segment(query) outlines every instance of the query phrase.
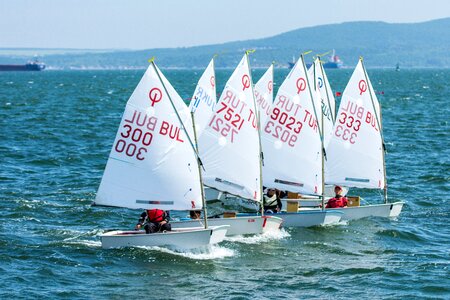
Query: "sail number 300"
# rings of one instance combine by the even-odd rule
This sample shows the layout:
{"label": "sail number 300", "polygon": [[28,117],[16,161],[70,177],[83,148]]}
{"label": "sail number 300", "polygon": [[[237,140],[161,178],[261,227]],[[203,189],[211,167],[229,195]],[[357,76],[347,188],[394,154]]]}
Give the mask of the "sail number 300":
{"label": "sail number 300", "polygon": [[[118,140],[114,148],[116,152],[125,154],[130,157],[135,157],[139,160],[145,160],[145,153],[147,153],[147,149],[145,148],[151,144],[153,138],[153,134],[149,132],[145,132],[138,128],[134,128],[126,123],[123,127],[124,131],[119,134],[124,138]],[[138,147],[136,144],[140,142],[144,147]],[[125,141],[124,139],[129,139],[131,137],[131,141]]]}

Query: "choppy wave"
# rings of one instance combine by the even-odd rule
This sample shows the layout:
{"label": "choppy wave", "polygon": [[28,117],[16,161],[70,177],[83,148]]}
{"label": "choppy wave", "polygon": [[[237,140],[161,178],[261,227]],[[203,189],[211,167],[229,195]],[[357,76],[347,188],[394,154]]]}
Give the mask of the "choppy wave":
{"label": "choppy wave", "polygon": [[234,236],[229,236],[225,238],[225,241],[233,242],[237,242],[247,244],[258,244],[268,242],[270,241],[283,239],[289,237],[290,237],[290,235],[286,230],[282,229],[278,231],[269,231],[262,234],[255,235],[249,236],[244,236],[240,235]]}
{"label": "choppy wave", "polygon": [[[376,89],[385,91],[384,95],[378,95],[383,108],[383,128],[387,151],[388,199],[407,202],[397,220],[374,218],[312,228],[290,228],[274,235],[232,237],[207,249],[180,252],[162,247],[110,249],[102,249],[99,236],[108,228],[133,228],[140,214],[137,210],[89,206],[94,199],[125,104],[144,71],[104,71],[0,72],[0,118],[3,122],[0,152],[0,298],[110,298],[126,297],[231,299],[236,298],[285,298],[289,299],[310,298],[405,298],[448,298],[450,284],[449,269],[449,206],[450,129],[448,101],[450,70],[404,70],[400,72],[368,69]],[[190,98],[200,73],[186,70],[164,72],[184,100]],[[336,90],[343,90],[352,70],[335,70],[329,72],[330,85]],[[358,191],[370,204],[382,200],[378,191]],[[223,87],[231,71],[217,70],[218,92]],[[275,87],[279,87],[288,70],[275,70]],[[263,73],[255,70],[255,80]]]}

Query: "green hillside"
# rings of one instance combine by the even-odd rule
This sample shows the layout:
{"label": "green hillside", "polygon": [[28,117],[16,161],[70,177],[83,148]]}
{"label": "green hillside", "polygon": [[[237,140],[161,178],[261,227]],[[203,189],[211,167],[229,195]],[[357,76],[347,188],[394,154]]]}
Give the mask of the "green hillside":
{"label": "green hillside", "polygon": [[[214,54],[219,54],[216,63],[217,67],[233,67],[237,64],[245,49],[254,49],[258,50],[251,56],[253,67],[266,67],[273,61],[277,62],[279,67],[287,66],[287,62],[298,56],[303,51],[311,50],[315,53],[323,53],[334,49],[344,62],[345,66],[352,67],[356,64],[359,55],[364,56],[367,67],[393,67],[398,62],[402,67],[423,67],[450,68],[450,18],[446,18],[422,23],[404,24],[393,24],[381,22],[351,22],[298,29],[267,38],[185,48],[153,49],[138,51],[79,51],[81,50],[60,52],[40,49],[35,50],[50,68],[144,68],[147,64],[147,60],[152,56],[157,56],[158,65],[164,68],[204,68]],[[9,62],[22,62],[30,58],[21,51],[14,55],[0,50],[0,63]],[[308,59],[312,60],[312,55],[308,55]]]}

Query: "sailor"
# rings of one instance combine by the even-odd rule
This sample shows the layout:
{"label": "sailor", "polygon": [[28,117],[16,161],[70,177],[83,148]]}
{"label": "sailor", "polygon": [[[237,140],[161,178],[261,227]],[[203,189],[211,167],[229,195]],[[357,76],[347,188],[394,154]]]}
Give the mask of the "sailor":
{"label": "sailor", "polygon": [[192,210],[188,213],[190,213],[190,218],[193,219],[200,219],[201,215],[201,210]]}
{"label": "sailor", "polygon": [[147,210],[142,213],[135,227],[135,230],[139,230],[143,225],[147,234],[151,233],[160,232],[171,231],[171,224],[169,224],[170,216],[168,211],[157,209],[150,209],[152,210]]}
{"label": "sailor", "polygon": [[264,211],[267,213],[275,213],[280,212],[282,207],[282,203],[278,194],[275,189],[272,188],[268,188],[263,198]]}
{"label": "sailor", "polygon": [[342,195],[343,191],[342,187],[340,186],[335,186],[334,190],[335,192],[335,197],[334,197],[330,199],[329,200],[326,206],[326,208],[342,208],[347,207],[348,203],[348,199],[344,196]]}

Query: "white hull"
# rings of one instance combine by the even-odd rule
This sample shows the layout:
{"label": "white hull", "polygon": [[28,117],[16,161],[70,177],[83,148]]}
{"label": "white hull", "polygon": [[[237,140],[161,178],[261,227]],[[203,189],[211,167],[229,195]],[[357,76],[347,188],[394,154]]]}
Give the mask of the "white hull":
{"label": "white hull", "polygon": [[235,198],[236,204],[248,210],[253,211],[259,211],[260,209],[260,207],[259,202],[249,200],[241,198]]}
{"label": "white hull", "polygon": [[[283,221],[279,218],[270,216],[237,216],[239,217],[225,218],[216,218],[208,219],[208,226],[216,226],[229,225],[226,236],[242,235],[255,234],[260,234],[269,231],[275,230],[279,230]],[[198,220],[172,221],[171,224],[172,228],[196,227],[194,226],[203,227],[203,218]]]}
{"label": "white hull", "polygon": [[334,224],[338,223],[341,219],[343,213],[338,210],[324,210],[326,211],[318,210],[308,210],[306,211],[302,211],[290,213],[284,212],[276,214],[276,216],[282,218],[284,227],[310,227],[317,226]]}
{"label": "white hull", "polygon": [[126,247],[147,246],[159,246],[168,247],[177,250],[186,250],[198,248],[217,243],[222,241],[225,237],[228,226],[219,226],[217,227],[210,227],[206,229],[202,228],[188,228],[178,229],[162,233],[157,233],[147,234],[143,231],[111,231],[101,235],[102,248],[106,249]]}
{"label": "white hull", "polygon": [[342,220],[354,220],[363,218],[368,217],[376,217],[393,218],[398,217],[401,212],[404,202],[396,202],[394,203],[390,203],[374,205],[369,205],[353,207],[349,207],[340,209],[343,213]]}
{"label": "white hull", "polygon": [[259,206],[259,202],[246,199],[232,195],[227,194],[219,191],[215,189],[206,187],[205,190],[205,197],[206,201],[210,204],[219,202],[224,203],[228,205],[235,206],[240,206],[248,210],[253,211],[259,211],[260,207]]}

